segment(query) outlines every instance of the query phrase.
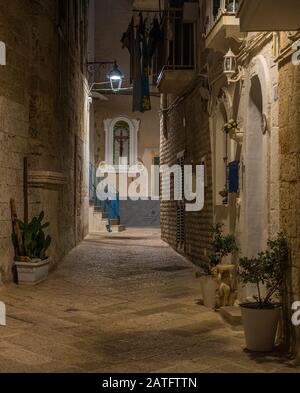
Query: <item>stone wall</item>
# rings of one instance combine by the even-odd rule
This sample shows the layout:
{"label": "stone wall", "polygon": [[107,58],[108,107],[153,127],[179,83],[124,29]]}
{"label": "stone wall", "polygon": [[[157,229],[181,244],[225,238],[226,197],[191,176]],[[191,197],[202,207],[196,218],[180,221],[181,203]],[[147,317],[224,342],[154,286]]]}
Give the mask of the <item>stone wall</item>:
{"label": "stone wall", "polygon": [[87,233],[88,223],[86,214],[88,210],[88,178],[87,89],[85,73],[85,54],[87,1],[63,1],[43,0],[32,2],[25,2],[21,0],[13,0],[5,4],[0,4],[0,39],[5,42],[7,49],[7,65],[0,68],[0,137],[1,141],[0,160],[0,215],[0,267],[5,279],[11,278],[11,265],[13,258],[13,248],[11,244],[11,227],[9,202],[11,197],[16,200],[18,215],[23,220],[23,160],[27,156],[29,167],[29,181],[39,171],[42,180],[29,185],[29,218],[40,211],[45,209],[46,218],[51,224],[49,232],[53,239],[50,253],[55,264]]}
{"label": "stone wall", "polygon": [[0,259],[1,273],[8,273],[8,266],[13,257],[13,249],[11,245],[11,226],[9,201],[10,197],[15,198],[17,203],[17,209],[23,212],[23,190],[22,186],[23,178],[23,158],[27,151],[28,141],[29,99],[27,92],[29,81],[29,70],[27,65],[30,39],[30,29],[27,24],[21,23],[24,14],[28,13],[28,4],[21,1],[18,8],[16,2],[12,1],[7,4],[1,1],[0,8],[0,33],[1,41],[6,42],[7,58],[10,66],[0,67],[0,174],[0,221]]}
{"label": "stone wall", "polygon": [[[300,122],[299,101],[300,103],[300,67],[292,64],[291,59],[291,53],[288,49],[279,64],[280,69],[279,92],[279,132],[280,154],[280,215],[281,227],[287,235],[291,249],[291,257],[289,274],[286,284],[285,312],[286,322],[286,335],[290,351],[294,354],[299,356],[300,336],[299,329],[292,327],[290,320],[292,302],[300,300],[300,136],[299,132]],[[281,39],[282,51],[291,47],[291,42],[287,37],[286,33],[281,33]]]}
{"label": "stone wall", "polygon": [[[177,163],[177,155],[184,150],[185,154],[185,165],[200,165],[205,158],[206,166],[206,170],[205,205],[203,210],[199,212],[185,212],[185,235],[184,254],[196,264],[200,264],[207,261],[207,255],[210,248],[210,236],[209,229],[213,222],[212,199],[212,174],[210,137],[208,119],[208,113],[203,109],[200,92],[198,86],[178,106],[168,114],[164,114],[165,120],[162,120],[161,135],[161,164],[171,166]],[[162,238],[174,248],[178,248],[176,231],[177,211],[177,202],[172,200],[170,201],[162,201],[161,206],[161,218]],[[169,106],[176,97],[169,95],[167,99],[161,99],[165,106]],[[171,196],[174,191],[174,185],[172,181],[171,186]]]}

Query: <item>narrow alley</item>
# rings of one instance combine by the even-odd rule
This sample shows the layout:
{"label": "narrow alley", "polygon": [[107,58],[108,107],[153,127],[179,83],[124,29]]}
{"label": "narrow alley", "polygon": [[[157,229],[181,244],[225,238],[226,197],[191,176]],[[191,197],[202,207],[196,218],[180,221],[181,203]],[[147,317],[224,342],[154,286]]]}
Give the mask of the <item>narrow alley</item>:
{"label": "narrow alley", "polygon": [[264,372],[296,371],[274,353],[266,357],[254,356],[244,351],[245,345],[243,331],[233,331],[221,320],[219,314],[200,305],[201,301],[199,281],[195,279],[195,267],[177,254],[161,240],[158,229],[132,229],[121,234],[105,235],[91,235],[65,258],[57,271],[45,282],[34,288],[12,286],[0,292],[0,298],[7,303],[8,327],[1,331],[0,346],[0,368],[2,372]]}
{"label": "narrow alley", "polygon": [[70,382],[76,372],[83,378],[106,379],[106,373],[195,373],[198,381],[207,373],[267,373],[300,373],[300,18],[300,0],[0,0],[0,384],[2,373],[67,373]]}

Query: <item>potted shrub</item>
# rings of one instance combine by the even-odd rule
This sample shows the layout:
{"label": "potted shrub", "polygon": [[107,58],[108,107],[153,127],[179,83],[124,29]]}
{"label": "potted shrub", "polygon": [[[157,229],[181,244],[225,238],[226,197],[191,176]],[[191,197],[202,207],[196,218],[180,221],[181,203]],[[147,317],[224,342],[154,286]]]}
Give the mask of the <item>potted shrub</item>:
{"label": "potted shrub", "polygon": [[274,350],[275,341],[279,319],[281,306],[278,299],[279,299],[286,270],[288,266],[289,252],[287,241],[283,234],[279,233],[275,240],[268,240],[268,248],[266,251],[259,253],[257,257],[249,259],[245,258],[240,259],[239,268],[239,275],[240,279],[244,285],[250,283],[256,285],[257,293],[254,297],[254,302],[241,304],[242,317],[245,334],[247,349],[254,351],[268,352]]}
{"label": "potted shrub", "polygon": [[229,122],[224,125],[224,131],[226,134],[230,134],[231,132],[235,130],[239,130],[238,126],[239,126],[238,122],[234,119],[230,119]]}
{"label": "potted shrub", "polygon": [[214,277],[212,272],[214,268],[218,265],[222,263],[223,258],[231,254],[238,249],[234,235],[230,234],[224,235],[223,232],[223,224],[219,223],[211,227],[212,241],[212,253],[208,257],[208,262],[201,265],[203,273],[201,276],[201,284],[203,300],[204,305],[209,308],[215,308],[216,304],[216,292],[218,285]]}
{"label": "potted shrub", "polygon": [[[18,284],[25,284],[34,285],[46,279],[48,275],[50,260],[46,253],[51,243],[51,238],[48,234],[47,238],[44,231],[50,224],[47,222],[43,224],[44,216],[44,212],[41,212],[38,216],[34,217],[31,222],[27,224],[19,220],[18,220],[23,242],[24,255],[18,255],[15,259],[15,264],[17,272]],[[17,239],[15,234],[13,234],[13,241],[16,246],[17,243]]]}

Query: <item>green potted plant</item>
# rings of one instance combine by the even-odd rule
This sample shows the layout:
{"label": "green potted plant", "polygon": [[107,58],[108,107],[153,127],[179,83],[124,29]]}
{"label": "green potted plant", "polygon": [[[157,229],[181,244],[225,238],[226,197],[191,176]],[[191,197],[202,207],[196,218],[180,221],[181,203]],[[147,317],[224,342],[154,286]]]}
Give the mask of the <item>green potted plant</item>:
{"label": "green potted plant", "polygon": [[229,122],[224,125],[224,132],[227,134],[231,133],[232,131],[240,129],[237,127],[239,126],[238,122],[234,119],[230,119]]}
{"label": "green potted plant", "polygon": [[[25,284],[34,285],[46,279],[48,275],[50,260],[46,253],[51,243],[51,237],[45,235],[44,229],[48,228],[50,224],[47,222],[43,224],[44,216],[44,212],[41,212],[39,215],[34,217],[28,224],[18,220],[18,223],[22,237],[23,245],[24,255],[18,255],[15,259],[15,263],[19,284]],[[13,233],[13,241],[16,247],[18,241],[17,237]]]}
{"label": "green potted plant", "polygon": [[238,250],[237,244],[236,243],[235,236],[231,234],[223,235],[223,224],[219,223],[211,227],[212,243],[212,251],[208,258],[208,262],[201,264],[202,272],[201,281],[200,281],[202,290],[203,302],[206,307],[215,309],[216,303],[216,297],[217,283],[214,278],[213,274],[213,270],[217,265],[221,264],[224,258],[229,255]]}
{"label": "green potted plant", "polygon": [[280,313],[281,306],[279,301],[283,282],[289,259],[289,250],[286,238],[284,237],[283,233],[278,233],[277,237],[273,240],[269,240],[267,250],[260,253],[254,258],[240,258],[238,275],[244,285],[250,283],[255,285],[257,289],[257,293],[254,297],[255,302],[241,304],[242,317],[245,334],[247,349],[254,351],[268,352],[273,350],[276,336]]}

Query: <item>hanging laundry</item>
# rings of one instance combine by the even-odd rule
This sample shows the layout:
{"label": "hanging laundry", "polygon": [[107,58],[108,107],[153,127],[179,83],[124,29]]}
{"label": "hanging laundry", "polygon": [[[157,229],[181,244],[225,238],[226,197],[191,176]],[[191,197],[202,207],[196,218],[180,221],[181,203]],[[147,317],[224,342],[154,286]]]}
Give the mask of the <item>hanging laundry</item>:
{"label": "hanging laundry", "polygon": [[130,83],[132,84],[133,80],[134,70],[135,50],[135,39],[134,22],[134,18],[132,17],[131,21],[127,29],[127,30],[123,35],[121,40],[122,44],[122,49],[126,48],[129,52],[130,56]]}
{"label": "hanging laundry", "polygon": [[142,25],[141,37],[142,41],[142,96],[141,107],[140,111],[143,112],[151,110],[150,90],[149,81],[149,69],[148,44],[146,32],[146,25],[147,21],[146,19]]}
{"label": "hanging laundry", "polygon": [[132,107],[133,112],[137,111],[141,111],[142,91],[142,73],[141,60],[142,56],[141,47],[141,38],[142,26],[143,20],[142,22],[142,17],[140,14],[140,20],[139,24],[136,28],[136,31],[134,44],[134,48],[133,71],[133,109]]}
{"label": "hanging laundry", "polygon": [[155,17],[153,20],[152,29],[150,30],[148,44],[148,58],[149,66],[152,70],[153,69],[152,60],[154,55],[158,48],[160,43],[163,39],[163,34],[160,25],[159,20]]}
{"label": "hanging laundry", "polygon": [[[133,17],[126,31],[123,35],[121,40],[123,49],[127,48],[130,54],[130,81],[133,86],[133,106],[132,108],[133,112],[138,111],[143,112],[151,110],[149,75],[149,54],[147,18],[144,20],[142,13],[139,13],[139,22],[138,26],[134,26],[134,19]],[[150,52],[152,54],[154,45],[155,31],[152,32],[152,48]]]}
{"label": "hanging laundry", "polygon": [[143,112],[151,110],[151,108],[149,78],[148,48],[147,36],[146,31],[146,27],[147,19],[144,21],[142,13],[139,16],[139,24],[137,28],[134,47],[133,86],[133,112],[138,111],[143,113]]}

